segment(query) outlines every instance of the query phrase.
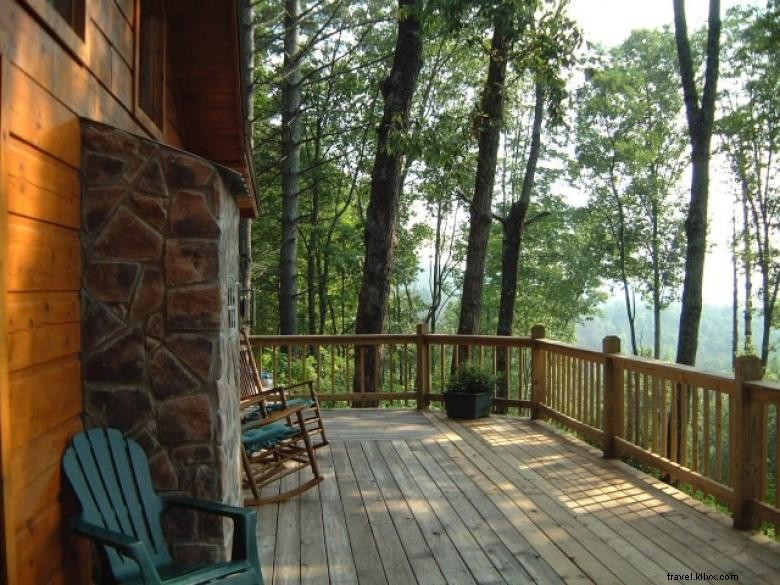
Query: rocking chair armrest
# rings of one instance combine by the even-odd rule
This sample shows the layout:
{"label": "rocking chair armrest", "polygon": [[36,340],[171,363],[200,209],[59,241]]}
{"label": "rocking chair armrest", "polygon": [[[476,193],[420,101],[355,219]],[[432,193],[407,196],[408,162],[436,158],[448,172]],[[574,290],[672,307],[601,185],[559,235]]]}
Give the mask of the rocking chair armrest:
{"label": "rocking chair armrest", "polygon": [[291,398],[290,393],[294,398],[295,393],[288,392],[292,389],[299,388],[304,386],[308,386],[308,393],[312,399],[316,400],[316,394],[314,391],[313,380],[305,380],[307,381],[299,382],[294,384],[278,386],[278,387],[288,394],[287,399]]}
{"label": "rocking chair armrest", "polygon": [[266,417],[251,421],[243,425],[244,430],[249,429],[262,427],[277,421],[284,420],[298,413],[307,407],[305,404],[300,404],[288,407],[271,413]]}
{"label": "rocking chair armrest", "polygon": [[239,409],[242,410],[247,408],[267,401],[268,400],[267,396],[263,395],[256,395],[241,399],[239,405]]}
{"label": "rocking chair armrest", "polygon": [[159,574],[145,545],[141,540],[88,522],[80,518],[71,518],[70,525],[74,532],[91,539],[100,544],[112,547],[122,554],[135,560],[138,564],[145,583],[153,585],[162,584]]}
{"label": "rocking chair armrest", "polygon": [[234,523],[234,532],[232,556],[233,560],[243,559],[248,561],[259,571],[259,556],[256,535],[257,514],[255,509],[247,509],[211,501],[197,499],[185,496],[165,495],[161,499],[165,507],[183,507],[206,513],[229,517]]}

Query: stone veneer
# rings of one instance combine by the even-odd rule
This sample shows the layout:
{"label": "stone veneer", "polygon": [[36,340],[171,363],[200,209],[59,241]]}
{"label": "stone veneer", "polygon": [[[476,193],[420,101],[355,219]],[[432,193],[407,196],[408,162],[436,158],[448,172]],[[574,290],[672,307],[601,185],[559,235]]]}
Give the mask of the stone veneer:
{"label": "stone veneer", "polygon": [[[149,456],[155,488],[233,504],[240,503],[238,395],[238,341],[236,296],[239,212],[236,197],[246,196],[246,187],[238,174],[198,157],[85,119],[82,123],[82,240],[83,260],[82,299],[82,356],[85,418],[87,426],[115,426],[140,442]],[[212,561],[226,557],[231,536],[230,522],[210,516],[178,512],[166,521],[174,555],[182,561]]]}

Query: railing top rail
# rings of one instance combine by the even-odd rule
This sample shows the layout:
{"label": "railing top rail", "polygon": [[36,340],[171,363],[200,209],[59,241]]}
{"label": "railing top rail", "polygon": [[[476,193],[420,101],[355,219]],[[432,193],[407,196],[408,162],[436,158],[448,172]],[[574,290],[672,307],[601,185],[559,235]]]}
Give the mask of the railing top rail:
{"label": "railing top rail", "polygon": [[653,359],[623,354],[616,354],[611,356],[617,365],[626,369],[656,377],[670,379],[687,385],[708,388],[731,394],[735,386],[735,379],[729,376],[701,370],[691,366],[665,362]]}
{"label": "railing top rail", "polygon": [[[416,334],[349,334],[342,335],[249,335],[250,341],[268,345],[327,345],[331,344],[346,345],[362,345],[416,343],[420,336]],[[490,345],[530,347],[531,341],[530,337],[477,335],[437,334],[422,334],[428,343],[456,344],[469,345]]]}
{"label": "railing top rail", "polygon": [[249,339],[265,345],[295,346],[302,345],[349,345],[353,344],[360,345],[399,344],[416,342],[417,336],[413,334],[351,334],[348,335],[250,335]]}
{"label": "railing top rail", "polygon": [[751,381],[746,383],[745,386],[753,392],[755,397],[763,402],[767,402],[776,404],[780,406],[780,383],[776,382],[762,380],[760,381]]}
{"label": "railing top rail", "polygon": [[540,339],[536,340],[542,349],[554,351],[575,357],[577,357],[598,363],[604,363],[606,358],[602,352],[584,348],[572,344],[546,339]]}
{"label": "railing top rail", "polygon": [[440,344],[482,345],[493,346],[510,346],[531,347],[531,337],[521,336],[472,335],[446,334],[425,334],[424,336],[429,343]]}

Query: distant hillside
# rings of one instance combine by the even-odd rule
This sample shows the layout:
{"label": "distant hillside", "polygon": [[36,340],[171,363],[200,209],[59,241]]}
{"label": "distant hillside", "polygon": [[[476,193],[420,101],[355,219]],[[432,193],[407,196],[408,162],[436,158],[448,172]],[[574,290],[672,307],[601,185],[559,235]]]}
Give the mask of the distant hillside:
{"label": "distant hillside", "polygon": [[[702,369],[716,372],[731,373],[732,310],[730,306],[704,305],[699,338],[699,346],[696,366]],[[579,324],[577,331],[577,343],[588,348],[600,349],[603,337],[609,335],[618,335],[621,339],[623,352],[630,352],[629,333],[624,304],[619,298],[613,297],[600,308],[601,316]],[[662,315],[662,359],[673,362],[676,351],[680,307],[678,303],[669,307]],[[652,354],[653,340],[652,312],[644,306],[637,306],[637,341],[641,348],[650,355]],[[754,318],[753,328],[756,335],[760,335],[761,319],[757,314]],[[760,338],[755,338],[753,343],[760,344]],[[776,331],[771,340],[776,342]]]}

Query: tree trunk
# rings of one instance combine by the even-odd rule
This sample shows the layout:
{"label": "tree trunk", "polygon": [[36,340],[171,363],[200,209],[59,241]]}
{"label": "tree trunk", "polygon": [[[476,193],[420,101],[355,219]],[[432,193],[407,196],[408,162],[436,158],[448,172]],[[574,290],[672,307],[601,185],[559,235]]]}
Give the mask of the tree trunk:
{"label": "tree trunk", "polygon": [[746,179],[744,177],[742,181],[743,200],[743,258],[745,274],[745,298],[744,321],[744,349],[745,353],[751,353],[753,350],[753,330],[752,326],[753,306],[752,283],[752,273],[753,267],[748,208],[748,187]]}
{"label": "tree trunk", "polygon": [[251,277],[252,257],[251,242],[252,220],[247,218],[242,218],[239,223],[239,299],[239,314],[242,326],[250,326],[252,317],[250,304],[252,298],[251,285]]}
{"label": "tree trunk", "polygon": [[[508,336],[512,334],[515,306],[517,293],[519,264],[525,220],[533,189],[537,164],[541,148],[541,131],[544,114],[544,103],[545,93],[540,81],[536,81],[535,104],[530,147],[520,197],[511,205],[508,216],[502,221],[502,269],[501,292],[496,335]],[[509,357],[507,348],[498,348],[496,359],[497,372],[499,377],[498,388],[499,397],[508,398],[509,372]],[[496,409],[500,413],[506,412],[504,407]]]}
{"label": "tree trunk", "polygon": [[[239,223],[239,312],[241,326],[250,326],[253,318],[251,305],[253,297],[251,277],[252,261],[252,220],[248,218],[241,218]],[[240,4],[241,18],[243,28],[241,36],[242,50],[244,61],[242,85],[246,88],[244,107],[247,113],[253,112],[254,100],[254,90],[252,64],[252,57],[254,53],[254,38],[253,9],[251,0],[242,0]],[[249,132],[251,142],[251,133]]]}
{"label": "tree trunk", "polygon": [[736,226],[736,211],[732,207],[732,345],[731,349],[732,365],[732,371],[736,372],[736,358],[738,353],[739,323],[738,274],[738,266],[739,260],[737,251],[739,241]]}
{"label": "tree trunk", "polygon": [[[491,207],[505,93],[505,82],[508,52],[511,44],[505,20],[500,14],[495,19],[487,78],[483,89],[478,117],[479,145],[475,187],[470,209],[470,225],[467,248],[466,262],[457,334],[478,334],[482,303],[485,260],[491,222]],[[467,348],[459,347],[459,362],[467,361]]]}
{"label": "tree trunk", "polygon": [[[365,244],[365,258],[355,326],[355,333],[381,333],[385,325],[393,266],[400,200],[400,178],[404,156],[398,140],[408,128],[411,105],[422,61],[421,26],[417,16],[418,0],[399,0],[399,8],[402,16],[399,20],[397,41],[390,75],[383,81],[384,113],[379,128],[376,154],[372,174],[370,198],[367,211],[364,240]],[[365,391],[374,392],[380,388],[381,354],[372,346],[357,348],[360,355],[356,364],[361,364],[365,378]],[[360,368],[356,368],[355,388],[360,387]],[[372,401],[365,406],[375,405]]]}
{"label": "tree trunk", "polygon": [[710,149],[713,126],[719,66],[720,34],[720,0],[710,0],[706,57],[705,81],[700,104],[696,86],[694,66],[688,36],[684,0],[673,0],[675,33],[679,65],[691,146],[692,173],[690,202],[685,227],[687,241],[685,267],[676,361],[682,364],[695,365],[702,306],[702,287],[706,244]]}
{"label": "tree trunk", "polygon": [[654,199],[651,210],[652,234],[652,257],[653,279],[653,306],[654,336],[653,355],[655,359],[660,359],[661,347],[661,293],[660,254],[660,248],[658,222],[659,213],[657,204]]}
{"label": "tree trunk", "polygon": [[283,108],[282,113],[282,149],[281,153],[282,181],[282,211],[280,261],[280,286],[279,295],[280,333],[284,335],[297,335],[297,244],[299,215],[301,120],[301,96],[298,45],[299,8],[298,0],[285,0],[285,16],[284,57],[282,91]]}

